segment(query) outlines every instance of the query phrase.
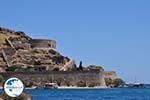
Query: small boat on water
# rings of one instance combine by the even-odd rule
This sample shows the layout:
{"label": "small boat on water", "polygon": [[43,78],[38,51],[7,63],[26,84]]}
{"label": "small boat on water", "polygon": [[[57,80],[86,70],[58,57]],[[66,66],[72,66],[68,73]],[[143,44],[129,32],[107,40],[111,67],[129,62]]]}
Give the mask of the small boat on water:
{"label": "small boat on water", "polygon": [[127,84],[123,84],[125,85],[122,87],[131,88],[145,88],[145,85],[141,83],[131,83]]}
{"label": "small boat on water", "polygon": [[31,87],[27,87],[24,89],[37,89],[37,87],[35,86]]}
{"label": "small boat on water", "polygon": [[57,89],[58,87],[57,83],[45,83],[44,88],[45,89]]}
{"label": "small boat on water", "polygon": [[144,88],[144,84],[140,83],[134,83],[129,85],[130,87],[139,88]]}
{"label": "small boat on water", "polygon": [[120,87],[127,88],[150,88],[150,84],[146,84],[138,82],[137,81],[136,77],[135,76],[135,81],[132,83],[127,83]]}

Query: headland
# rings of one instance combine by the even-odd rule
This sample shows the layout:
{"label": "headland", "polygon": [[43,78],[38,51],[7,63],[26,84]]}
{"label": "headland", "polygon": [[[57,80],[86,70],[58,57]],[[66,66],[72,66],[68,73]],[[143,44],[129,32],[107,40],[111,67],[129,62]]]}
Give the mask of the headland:
{"label": "headland", "polygon": [[[115,71],[105,71],[103,70],[105,69],[100,66],[94,65],[90,65],[87,67],[83,67],[82,62],[80,62],[79,68],[77,65],[74,60],[68,57],[64,56],[60,53],[57,50],[57,45],[55,40],[47,39],[33,39],[30,37],[25,33],[21,31],[15,31],[5,28],[0,27],[0,67],[1,83],[2,83],[6,80],[11,77],[16,77],[21,79],[24,83],[26,87],[40,87],[44,85],[46,83],[54,82],[58,84],[58,86],[63,87],[113,87],[117,85],[112,83],[119,80],[117,75]],[[118,81],[121,82],[123,81]]]}

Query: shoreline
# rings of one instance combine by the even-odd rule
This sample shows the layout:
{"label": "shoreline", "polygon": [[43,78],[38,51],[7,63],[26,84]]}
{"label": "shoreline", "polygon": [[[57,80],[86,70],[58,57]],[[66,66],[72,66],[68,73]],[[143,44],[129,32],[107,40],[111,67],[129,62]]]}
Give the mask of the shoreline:
{"label": "shoreline", "polygon": [[[65,86],[60,86],[54,89],[108,89],[108,87],[101,86],[93,87],[82,87],[70,86],[71,87]],[[45,88],[40,88],[32,87],[28,87],[30,88],[25,88],[23,89],[29,90],[33,90],[38,89],[36,90],[40,89],[44,89]]]}
{"label": "shoreline", "polygon": [[107,89],[107,87],[100,86],[96,87],[72,87],[63,86],[56,88],[59,89]]}
{"label": "shoreline", "polygon": [[[64,86],[60,86],[55,89],[110,89],[107,87],[102,86],[92,87],[80,87],[72,86],[74,87],[70,86],[71,87]],[[23,89],[28,90],[37,90],[35,89],[39,90],[37,89],[42,89],[44,88],[31,87],[26,87]],[[0,90],[3,90],[5,88],[1,87],[0,86]]]}

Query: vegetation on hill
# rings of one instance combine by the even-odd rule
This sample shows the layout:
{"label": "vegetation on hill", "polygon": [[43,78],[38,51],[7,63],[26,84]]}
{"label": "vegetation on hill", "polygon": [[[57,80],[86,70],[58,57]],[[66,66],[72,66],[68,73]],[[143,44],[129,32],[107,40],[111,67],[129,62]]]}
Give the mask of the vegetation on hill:
{"label": "vegetation on hill", "polygon": [[118,87],[124,85],[125,83],[122,79],[118,78],[114,79],[114,80],[110,78],[105,78],[105,82],[107,87]]}
{"label": "vegetation on hill", "polygon": [[87,68],[90,70],[99,70],[104,71],[104,68],[101,66],[93,65],[89,65]]}
{"label": "vegetation on hill", "polygon": [[114,79],[112,83],[114,86],[114,87],[118,87],[124,85],[125,83],[122,79],[118,78],[116,79]]}

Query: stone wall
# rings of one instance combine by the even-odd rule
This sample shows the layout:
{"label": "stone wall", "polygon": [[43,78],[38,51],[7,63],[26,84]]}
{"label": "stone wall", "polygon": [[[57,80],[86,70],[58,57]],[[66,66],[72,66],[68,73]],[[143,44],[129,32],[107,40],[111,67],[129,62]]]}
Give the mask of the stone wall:
{"label": "stone wall", "polygon": [[113,80],[117,78],[117,75],[115,71],[104,71],[103,73],[103,77],[106,78],[111,78]]}
{"label": "stone wall", "polygon": [[54,71],[47,71],[45,72],[13,72],[1,73],[6,81],[7,79],[12,77],[16,77],[20,79],[24,82],[29,81],[37,82],[41,82],[42,81],[43,83],[48,82],[52,82],[50,81],[57,82],[59,85],[64,86],[68,86],[69,83],[69,86],[77,86],[78,83],[85,83],[86,86],[90,86],[94,84],[96,86],[101,86],[105,87],[106,86],[105,83],[104,78],[102,74],[104,73],[100,71],[65,71],[67,72],[61,71],[58,72]]}
{"label": "stone wall", "polygon": [[31,44],[32,48],[36,48],[43,49],[48,48],[52,48],[56,49],[56,41],[52,40],[42,39],[33,39],[32,41],[31,39]]}

